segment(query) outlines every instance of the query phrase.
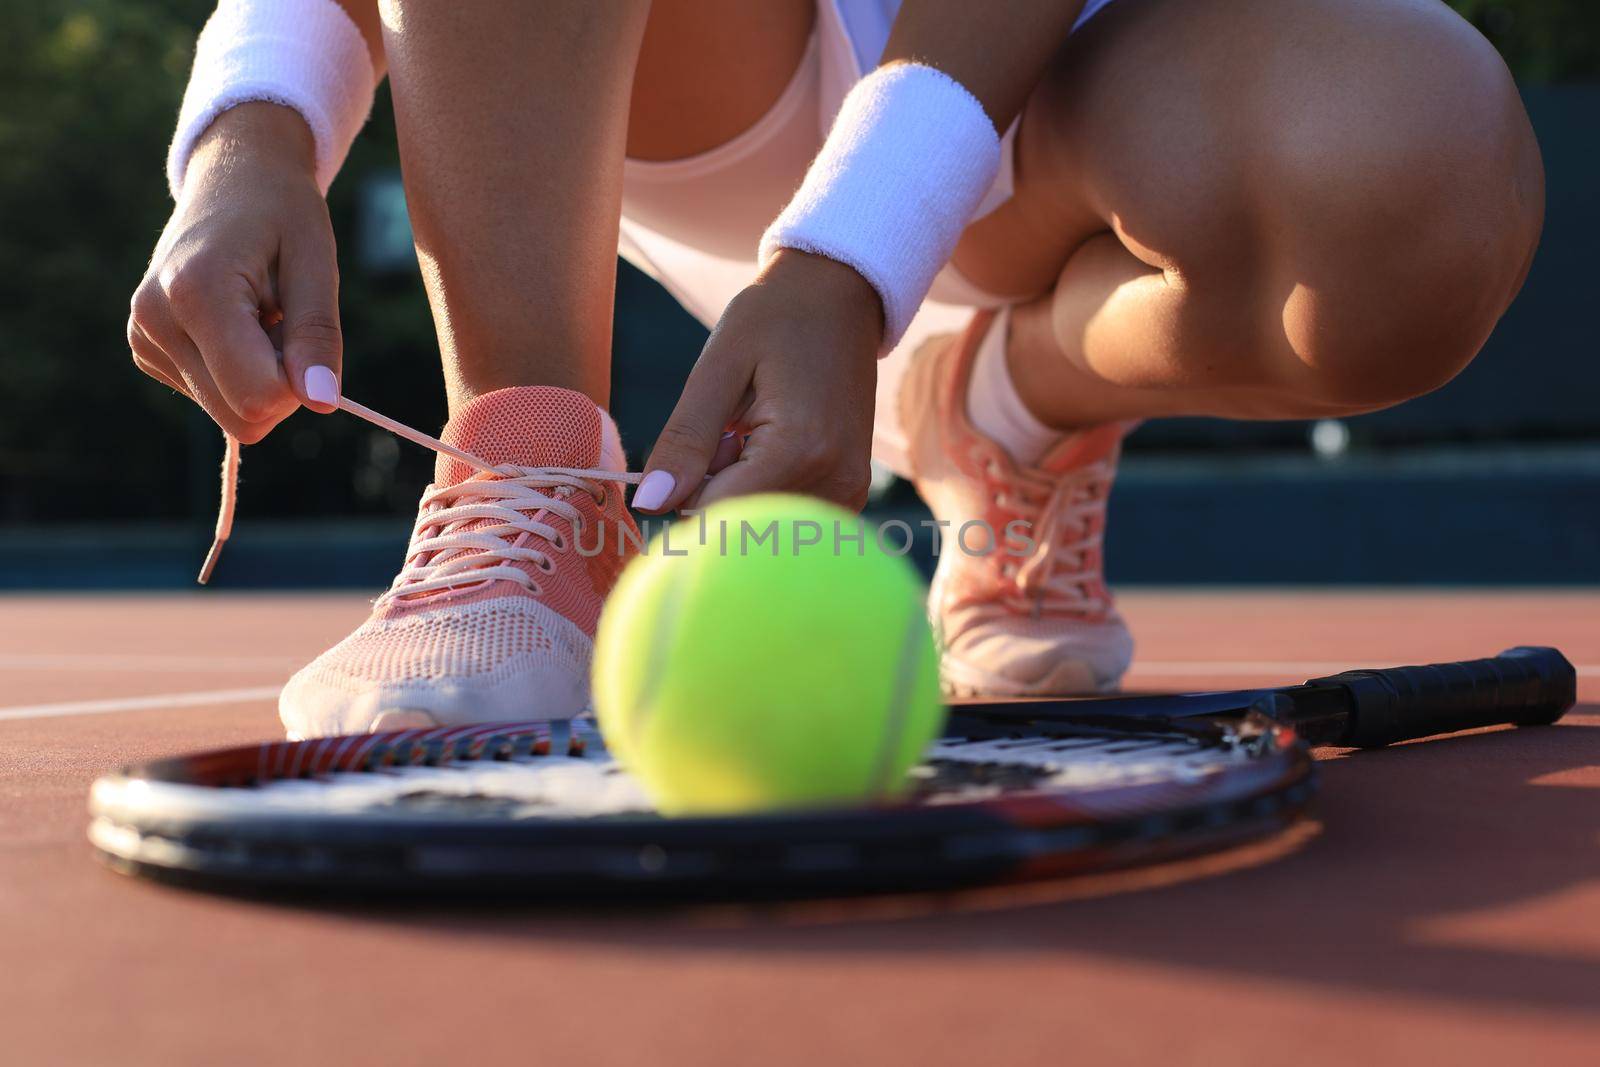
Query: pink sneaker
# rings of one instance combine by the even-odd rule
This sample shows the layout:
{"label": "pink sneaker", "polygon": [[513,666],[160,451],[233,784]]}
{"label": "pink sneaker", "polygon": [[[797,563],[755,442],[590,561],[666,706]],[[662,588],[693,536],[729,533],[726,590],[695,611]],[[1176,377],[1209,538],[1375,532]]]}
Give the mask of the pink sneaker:
{"label": "pink sneaker", "polygon": [[503,389],[478,397],[454,416],[442,435],[445,443],[497,466],[493,475],[441,453],[434,484],[425,489],[404,568],[359,629],[293,676],[280,695],[280,716],[290,738],[484,721],[570,718],[587,707],[592,643],[601,604],[639,541],[619,480],[627,466],[614,423],[583,394],[550,386]]}
{"label": "pink sneaker", "polygon": [[[1126,424],[1107,424],[1068,436],[1033,467],[1019,466],[1001,446],[981,435],[966,417],[966,394],[976,352],[995,314],[979,311],[962,335],[932,338],[914,354],[899,393],[913,483],[938,520],[948,521],[929,600],[930,617],[941,648],[941,673],[947,691],[960,696],[1024,697],[1102,692],[1116,688],[1132,657],[1133,642],[1102,576],[1102,542],[1108,497]],[[983,555],[987,534],[971,533],[966,552],[953,542],[963,522],[984,521],[998,540],[998,550]],[[1025,554],[1007,550],[1006,529],[1016,521],[1036,545]]]}

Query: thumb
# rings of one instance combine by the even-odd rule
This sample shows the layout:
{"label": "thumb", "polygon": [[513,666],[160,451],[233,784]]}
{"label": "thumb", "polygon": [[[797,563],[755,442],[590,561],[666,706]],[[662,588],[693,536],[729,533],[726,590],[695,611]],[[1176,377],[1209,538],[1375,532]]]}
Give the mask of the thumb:
{"label": "thumb", "polygon": [[338,274],[331,236],[285,241],[280,256],[278,281],[284,368],[289,386],[303,404],[324,414],[335,410],[341,393],[342,339],[338,310]]}
{"label": "thumb", "polygon": [[657,513],[678,508],[698,490],[719,449],[724,431],[749,385],[748,370],[741,365],[706,358],[712,354],[710,348],[692,369],[675,409],[660,434],[645,467],[645,476],[635,491],[632,506],[641,511]]}

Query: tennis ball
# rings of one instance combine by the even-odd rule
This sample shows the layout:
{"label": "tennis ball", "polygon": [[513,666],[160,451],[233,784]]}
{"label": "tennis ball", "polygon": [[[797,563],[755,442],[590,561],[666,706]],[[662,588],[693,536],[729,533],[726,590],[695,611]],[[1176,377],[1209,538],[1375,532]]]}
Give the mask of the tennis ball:
{"label": "tennis ball", "polygon": [[808,496],[771,494],[731,499],[667,528],[626,568],[601,615],[595,647],[593,690],[599,724],[609,747],[666,814],[727,813],[842,805],[890,797],[904,790],[908,772],[940,730],[943,718],[935,650],[925,614],[922,581],[906,560],[882,551],[872,528],[848,511]]}

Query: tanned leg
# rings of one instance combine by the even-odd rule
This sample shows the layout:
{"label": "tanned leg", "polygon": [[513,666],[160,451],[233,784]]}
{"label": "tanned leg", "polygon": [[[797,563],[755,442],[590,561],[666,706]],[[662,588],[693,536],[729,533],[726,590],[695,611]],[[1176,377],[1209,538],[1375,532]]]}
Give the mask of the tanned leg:
{"label": "tanned leg", "polygon": [[1288,418],[1356,413],[1392,404],[1442,385],[1474,356],[1525,278],[1542,221],[1543,183],[1537,146],[1513,83],[1495,51],[1464,22],[1435,0],[1120,0],[1074,37],[1027,107],[1020,135],[1016,199],[969,229],[955,260],[974,281],[996,292],[1042,295],[1016,309],[1008,357],[1020,394],[1044,421],[1065,429],[1118,419],[1170,415]]}
{"label": "tanned leg", "polygon": [[495,0],[383,0],[384,42],[392,84],[406,192],[422,271],[436,321],[451,409],[488,391],[516,385],[555,385],[582,391],[602,405],[609,399],[609,360],[621,179],[631,83],[649,6],[647,0],[545,0],[533,5]]}

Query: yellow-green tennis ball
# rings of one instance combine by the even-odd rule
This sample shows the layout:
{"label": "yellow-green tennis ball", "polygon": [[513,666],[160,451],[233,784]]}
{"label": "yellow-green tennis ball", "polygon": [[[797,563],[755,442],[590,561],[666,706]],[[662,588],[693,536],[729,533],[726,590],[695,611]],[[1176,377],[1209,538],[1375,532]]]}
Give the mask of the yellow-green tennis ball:
{"label": "yellow-green tennis ball", "polygon": [[943,718],[935,650],[925,614],[922,581],[906,560],[883,551],[872,528],[848,511],[810,497],[773,494],[728,500],[667,529],[626,569],[601,615],[596,642],[593,690],[597,715],[609,748],[641,782],[662,813],[675,814],[743,812],[851,804],[890,797],[904,790],[909,770],[941,729]]}

